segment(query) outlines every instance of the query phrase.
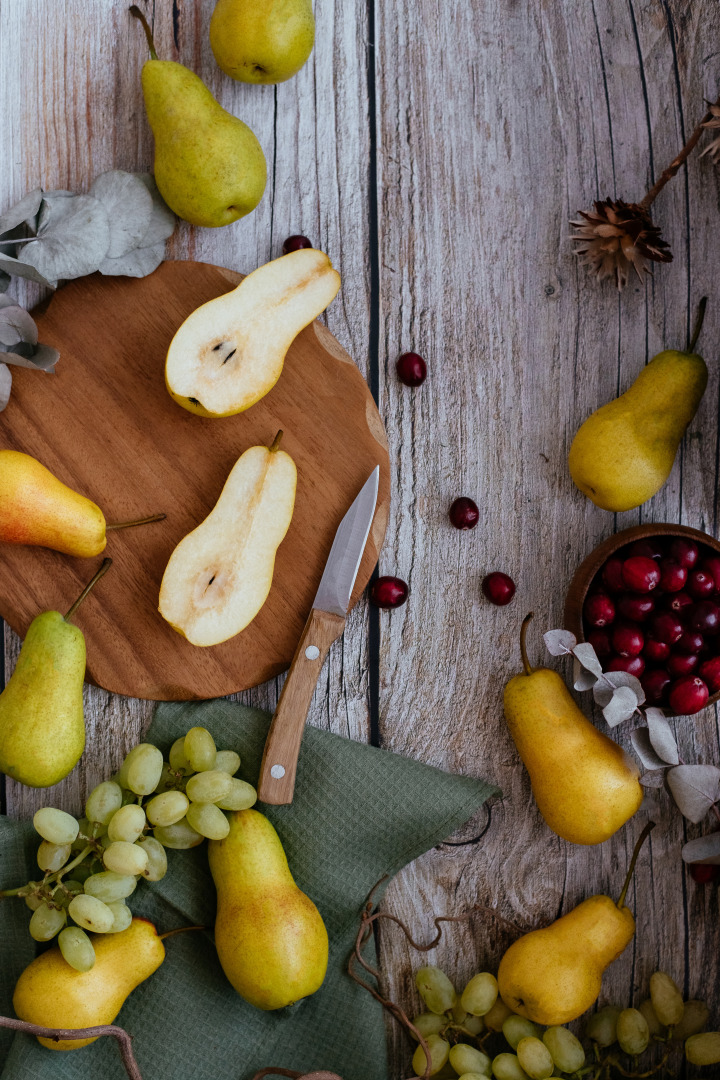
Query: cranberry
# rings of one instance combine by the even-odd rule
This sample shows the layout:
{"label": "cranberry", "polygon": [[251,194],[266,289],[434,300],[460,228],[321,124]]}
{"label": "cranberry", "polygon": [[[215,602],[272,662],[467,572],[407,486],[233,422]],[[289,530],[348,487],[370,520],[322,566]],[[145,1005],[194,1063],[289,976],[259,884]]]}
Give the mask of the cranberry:
{"label": "cranberry", "polygon": [[664,598],[664,605],[667,609],[676,613],[680,613],[694,602],[687,592],[682,591],[671,595]]}
{"label": "cranberry", "polygon": [[660,564],[661,573],[660,586],[663,591],[673,593],[680,591],[684,587],[687,580],[688,570],[673,559],[663,559]]}
{"label": "cranberry", "polygon": [[669,706],[677,715],[691,715],[697,713],[706,705],[709,695],[708,687],[703,680],[696,675],[685,675],[673,683],[669,693]]}
{"label": "cranberry", "polygon": [[657,542],[651,539],[648,538],[635,541],[630,547],[628,554],[631,556],[640,556],[653,559],[661,559],[663,553]]}
{"label": "cranberry", "polygon": [[507,574],[500,572],[492,572],[483,579],[482,586],[482,590],[485,596],[489,601],[498,606],[503,606],[510,603],[515,593],[515,585],[512,579]]}
{"label": "cranberry", "polygon": [[652,638],[647,638],[645,644],[643,652],[648,661],[656,663],[661,663],[665,661],[670,654],[670,646],[668,643],[659,641]]}
{"label": "cranberry", "polygon": [[615,656],[609,662],[606,671],[623,671],[633,675],[639,678],[643,673],[645,669],[645,662],[642,656],[633,656],[629,657]]}
{"label": "cranberry", "polygon": [[460,497],[453,502],[449,510],[449,518],[454,527],[459,530],[468,530],[473,528],[477,525],[479,518],[479,510],[475,502],[468,497]]}
{"label": "cranberry", "polygon": [[413,352],[409,352],[401,355],[398,360],[396,366],[397,373],[400,380],[404,385],[411,387],[416,387],[421,385],[425,381],[427,374],[427,367],[425,361],[419,354]]}
{"label": "cranberry", "polygon": [[712,600],[703,600],[696,604],[691,611],[689,618],[689,624],[692,629],[704,634],[712,636],[720,632],[720,606]]}
{"label": "cranberry", "polygon": [[599,628],[596,628],[589,631],[587,635],[587,640],[593,647],[597,656],[603,658],[611,654],[611,649],[610,638],[607,631]]}
{"label": "cranberry", "polygon": [[720,656],[716,656],[704,661],[701,665],[698,671],[699,676],[707,683],[712,694],[717,693],[720,689]]}
{"label": "cranberry", "polygon": [[716,881],[720,876],[720,865],[712,864],[695,863],[689,865],[689,871],[690,875],[696,883],[703,884],[707,884]]}
{"label": "cranberry", "polygon": [[644,644],[644,636],[641,630],[637,627],[630,624],[619,624],[614,627],[611,640],[613,648],[618,655],[624,657],[631,657],[636,656],[642,651]]}
{"label": "cranberry", "polygon": [[304,235],[297,234],[289,237],[283,242],[283,254],[286,255],[297,250],[312,248],[312,242]]}
{"label": "cranberry", "polygon": [[623,594],[618,600],[616,605],[618,613],[624,618],[636,622],[643,622],[655,609],[655,600],[648,595]]}
{"label": "cranberry", "polygon": [[697,668],[699,661],[699,657],[695,654],[673,653],[668,659],[666,665],[669,674],[674,678],[690,674]]}
{"label": "cranberry", "polygon": [[654,668],[644,672],[641,677],[641,683],[646,696],[647,703],[651,705],[657,705],[664,701],[671,680],[666,670],[659,668]]}
{"label": "cranberry", "polygon": [[705,643],[702,635],[694,631],[685,630],[675,645],[675,651],[682,654],[699,654],[705,647]]}
{"label": "cranberry", "polygon": [[370,602],[377,607],[387,609],[397,608],[406,602],[409,592],[407,584],[400,578],[392,576],[380,576],[370,585],[369,596]]}
{"label": "cranberry", "polygon": [[688,569],[692,569],[698,561],[699,555],[699,550],[697,544],[692,540],[681,537],[677,537],[670,545],[670,554],[680,565]]}
{"label": "cranberry", "polygon": [[655,616],[652,623],[652,635],[657,640],[672,645],[676,643],[682,635],[684,628],[682,623],[674,613],[666,612]]}
{"label": "cranberry", "polygon": [[623,562],[619,557],[611,557],[604,566],[602,572],[602,580],[609,592],[615,593],[623,591],[625,587],[622,574]]}
{"label": "cranberry", "polygon": [[632,556],[623,563],[622,571],[623,581],[626,588],[639,593],[649,593],[659,584],[661,573],[656,561],[643,556]]}
{"label": "cranberry", "polygon": [[687,583],[687,590],[694,599],[704,599],[712,595],[716,590],[715,581],[711,574],[706,572],[701,569],[692,570],[689,575]]}
{"label": "cranberry", "polygon": [[599,592],[588,597],[585,602],[584,609],[584,615],[587,622],[594,627],[603,627],[612,623],[615,617],[615,608],[612,600],[605,594]]}
{"label": "cranberry", "polygon": [[720,591],[720,555],[711,555],[703,560],[702,568],[706,573],[710,574],[715,582],[716,589]]}

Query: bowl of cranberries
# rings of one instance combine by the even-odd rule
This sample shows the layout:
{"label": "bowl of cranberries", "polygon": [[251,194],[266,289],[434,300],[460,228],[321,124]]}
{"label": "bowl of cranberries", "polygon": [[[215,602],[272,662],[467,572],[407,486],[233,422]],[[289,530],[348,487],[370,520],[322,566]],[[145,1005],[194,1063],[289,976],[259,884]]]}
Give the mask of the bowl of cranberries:
{"label": "bowl of cranberries", "polygon": [[581,564],[571,582],[565,605],[565,625],[579,640],[591,642],[605,671],[625,671],[640,678],[646,697],[646,703],[679,715],[691,715],[720,699],[720,541],[698,530],[674,524],[652,524],[627,529],[605,540]]}

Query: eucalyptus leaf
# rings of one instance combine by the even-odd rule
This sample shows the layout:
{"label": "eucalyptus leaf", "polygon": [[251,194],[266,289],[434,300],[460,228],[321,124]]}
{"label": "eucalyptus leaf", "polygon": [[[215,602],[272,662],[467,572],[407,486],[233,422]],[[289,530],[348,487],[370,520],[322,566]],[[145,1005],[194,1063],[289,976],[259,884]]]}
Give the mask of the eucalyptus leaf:
{"label": "eucalyptus leaf", "polygon": [[573,685],[575,690],[580,691],[585,691],[590,689],[595,685],[597,678],[593,672],[585,668],[575,656],[573,659]]}
{"label": "eucalyptus leaf", "polygon": [[683,815],[693,823],[699,823],[720,797],[720,769],[714,766],[702,765],[680,765],[673,768],[667,773],[668,784],[674,799]]}
{"label": "eucalyptus leaf", "polygon": [[114,259],[106,258],[100,265],[99,270],[104,275],[120,275],[139,278],[146,276],[154,271],[163,261],[165,254],[165,242],[164,240],[150,247],[136,248],[121,257]]}
{"label": "eucalyptus leaf", "polygon": [[661,788],[664,783],[664,774],[660,771],[652,771],[641,776],[639,782],[643,787],[650,788]]}
{"label": "eucalyptus leaf", "polygon": [[0,311],[5,308],[17,305],[17,300],[13,297],[6,294],[0,294]]}
{"label": "eucalyptus leaf", "polygon": [[114,170],[102,174],[95,179],[88,193],[102,204],[107,214],[110,231],[110,240],[105,259],[116,259],[125,255],[141,244],[150,224],[153,208],[153,201],[150,193],[141,180],[131,173],[118,170]]}
{"label": "eucalyptus leaf", "polygon": [[6,212],[0,216],[0,236],[13,230],[25,222],[33,223],[39,211],[43,195],[42,190],[38,188],[28,194]]}
{"label": "eucalyptus leaf", "polygon": [[71,279],[87,275],[97,270],[106,255],[110,241],[110,228],[106,211],[98,200],[87,194],[70,197],[58,197],[48,202],[44,201],[40,216],[37,238],[24,245],[21,254],[23,260],[30,263],[42,274],[53,279]]}
{"label": "eucalyptus leaf", "polygon": [[149,225],[138,246],[147,247],[168,239],[173,233],[176,227],[177,219],[160,194],[153,175],[149,173],[136,173],[135,175],[146,187],[152,198],[153,207]]}
{"label": "eucalyptus leaf", "polygon": [[566,655],[572,651],[578,642],[576,638],[570,631],[559,629],[546,632],[543,637],[547,650],[554,656]]}
{"label": "eucalyptus leaf", "polygon": [[12,275],[20,277],[54,289],[57,287],[57,281],[51,277],[47,278],[33,265],[20,259],[12,257],[0,249],[0,270]]}
{"label": "eucalyptus leaf", "polygon": [[649,739],[657,755],[666,763],[672,765],[678,765],[680,759],[676,739],[668,721],[663,712],[657,708],[647,708],[645,712],[649,733]]}
{"label": "eucalyptus leaf", "polygon": [[587,670],[591,672],[597,677],[603,674],[602,667],[593,646],[590,643],[582,642],[573,647],[572,652],[575,657]]}
{"label": "eucalyptus leaf", "polygon": [[682,859],[688,863],[699,863],[720,864],[720,832],[715,832],[686,843],[682,849]]}
{"label": "eucalyptus leaf", "polygon": [[626,672],[605,672],[593,690],[595,702],[603,709],[611,700],[614,690],[620,687],[627,687],[633,691],[639,705],[645,701],[645,695],[640,681],[634,676]]}
{"label": "eucalyptus leaf", "polygon": [[0,362],[33,370],[41,370],[45,372],[52,373],[60,356],[59,351],[53,347],[41,344],[35,347],[27,346],[21,353],[20,348],[25,343],[21,343],[11,351],[0,352]]}
{"label": "eucalyptus leaf", "polygon": [[633,747],[637,755],[645,768],[651,771],[660,770],[668,767],[667,762],[657,755],[652,745],[648,728],[642,727],[632,731],[630,736]]}
{"label": "eucalyptus leaf", "polygon": [[627,686],[621,686],[615,689],[609,702],[603,709],[603,715],[609,727],[614,727],[632,717],[637,710],[638,702],[637,697],[633,689]]}
{"label": "eucalyptus leaf", "polygon": [[9,368],[4,364],[0,363],[0,412],[4,410],[8,403],[10,396],[12,385],[12,375]]}
{"label": "eucalyptus leaf", "polygon": [[27,342],[33,345],[37,344],[37,327],[33,319],[25,309],[15,303],[0,308],[0,345],[11,346],[21,341]]}
{"label": "eucalyptus leaf", "polygon": [[0,270],[0,295],[6,292],[9,287],[11,280],[10,275],[4,270]]}

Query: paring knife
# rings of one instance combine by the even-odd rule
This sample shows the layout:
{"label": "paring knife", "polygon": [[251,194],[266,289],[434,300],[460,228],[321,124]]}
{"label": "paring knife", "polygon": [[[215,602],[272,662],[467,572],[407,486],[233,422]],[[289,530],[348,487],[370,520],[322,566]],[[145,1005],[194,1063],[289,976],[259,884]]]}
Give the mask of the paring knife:
{"label": "paring knife", "polygon": [[379,466],[376,466],[339,525],[332,545],[312,608],[299,642],[270,727],[264,750],[258,787],[258,798],[267,804],[281,805],[292,803],[298,756],[311,699],[330,646],[343,632],[351,594],[365,547],[376,506],[379,481]]}

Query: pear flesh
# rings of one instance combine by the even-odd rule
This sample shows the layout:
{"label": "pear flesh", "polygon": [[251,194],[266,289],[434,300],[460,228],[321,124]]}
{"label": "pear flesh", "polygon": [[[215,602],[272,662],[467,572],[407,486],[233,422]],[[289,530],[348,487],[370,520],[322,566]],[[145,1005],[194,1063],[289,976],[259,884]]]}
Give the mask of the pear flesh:
{"label": "pear flesh", "polygon": [[307,61],[314,45],[315,25],[311,0],[218,0],[211,19],[209,35],[211,47],[218,66],[228,75],[237,80],[250,83],[272,84],[284,81],[295,75]]}
{"label": "pear flesh", "polygon": [[209,861],[218,896],[215,942],[220,962],[229,981],[241,996],[255,1007],[268,1011],[282,1008],[316,992],[324,981],[328,960],[328,935],[320,913],[310,898],[299,889],[292,877],[280,839],[272,824],[257,810],[245,810],[231,814],[229,835],[224,839],[209,841]]}
{"label": "pear flesh", "polygon": [[280,377],[287,351],[297,334],[322,313],[338,292],[341,278],[325,254],[314,249],[302,249],[269,262],[248,275],[236,289],[201,306],[184,321],[171,342],[166,361],[166,385],[173,399],[189,411],[208,417],[229,416],[244,411],[268,393]]}
{"label": "pear flesh", "polygon": [[[90,935],[95,953],[95,965],[86,972],[75,971],[66,961],[57,946],[49,949],[36,958],[21,974],[14,991],[13,1006],[16,1014],[21,1020],[41,1026],[63,1029],[92,1027],[113,1023],[130,992],[157,970],[164,960],[165,949],[154,925],[143,918],[134,918],[126,930],[113,934]],[[38,1036],[39,1043],[53,1050],[71,1051],[94,1042],[95,1038],[56,1041]]]}
{"label": "pear flesh", "polygon": [[172,554],[165,571],[160,589],[159,610],[162,616],[194,645],[207,646],[218,644],[236,635],[253,620],[265,602],[272,583],[276,550],[286,534],[293,514],[297,477],[296,465],[286,452],[256,445],[250,448],[239,458],[228,477],[218,501],[207,518],[181,541]]}

